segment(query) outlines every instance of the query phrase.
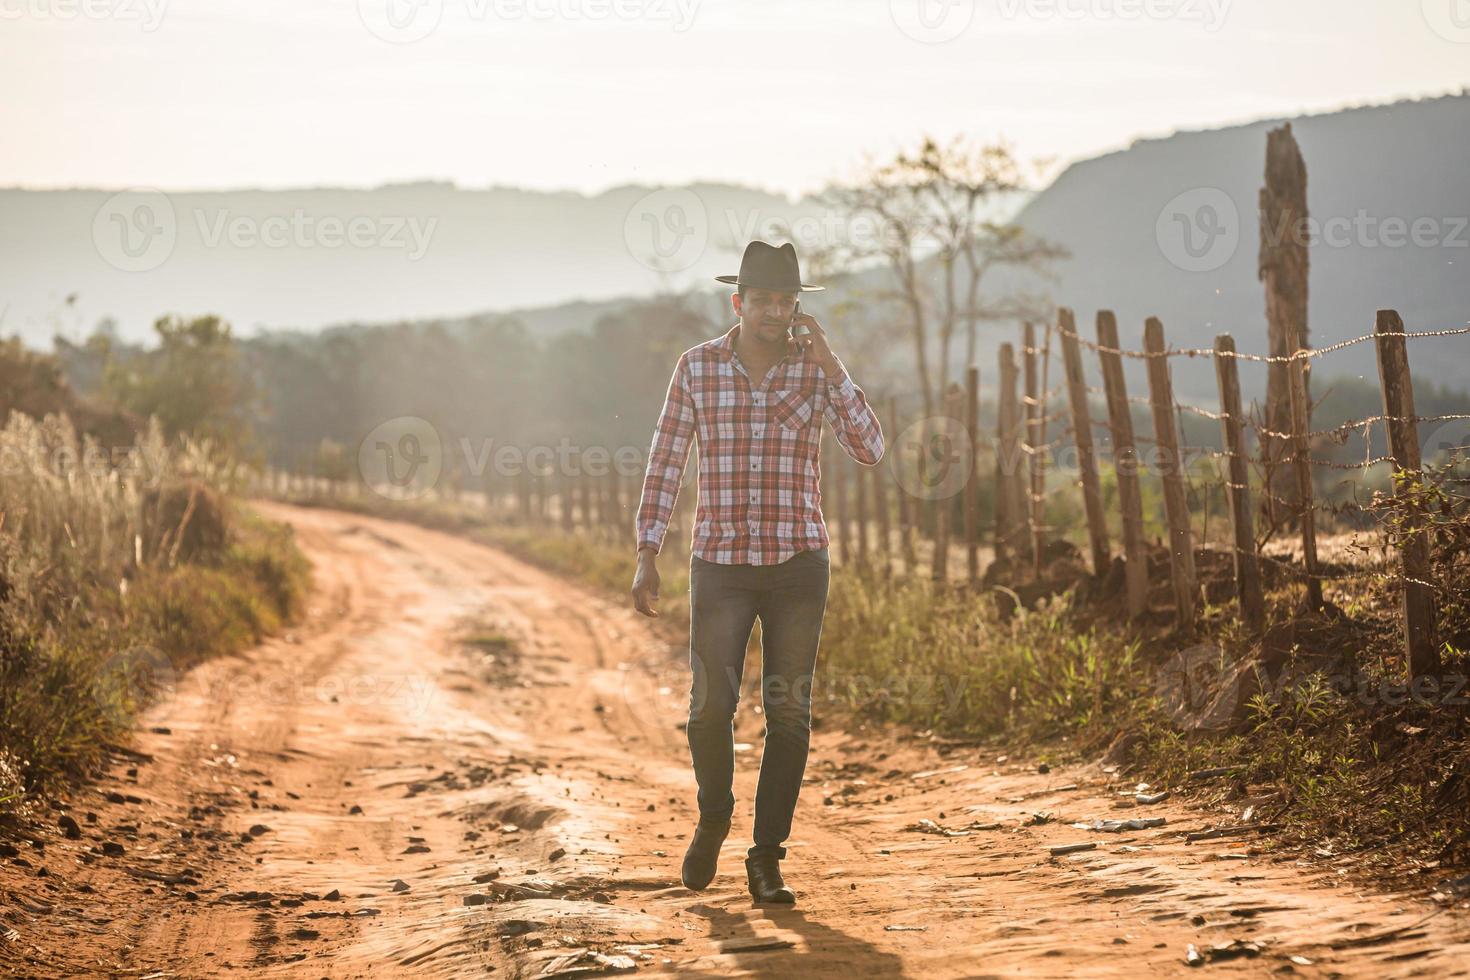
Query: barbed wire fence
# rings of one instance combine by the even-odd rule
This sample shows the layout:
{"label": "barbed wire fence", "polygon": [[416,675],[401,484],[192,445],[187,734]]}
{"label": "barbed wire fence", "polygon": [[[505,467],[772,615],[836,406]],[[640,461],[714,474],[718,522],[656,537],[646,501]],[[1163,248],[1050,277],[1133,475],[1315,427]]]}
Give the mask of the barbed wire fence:
{"label": "barbed wire fence", "polygon": [[[1417,426],[1470,420],[1465,414],[1417,415],[1407,354],[1409,341],[1469,335],[1470,327],[1407,331],[1396,311],[1379,311],[1374,333],[1277,357],[1237,350],[1229,334],[1221,334],[1212,348],[1170,348],[1157,318],[1146,321],[1143,350],[1124,348],[1118,341],[1115,317],[1105,310],[1098,314],[1097,341],[1079,335],[1071,310],[1061,308],[1041,347],[1027,324],[1019,350],[1027,369],[1027,390],[1016,402],[1012,345],[1000,346],[994,485],[996,552],[1001,562],[1026,544],[1033,574],[1039,574],[1044,538],[1063,530],[1045,525],[1044,502],[1060,490],[1080,489],[1093,575],[1103,577],[1114,565],[1095,435],[1109,440],[1120,519],[1126,599],[1130,616],[1148,609],[1147,548],[1139,475],[1153,473],[1161,486],[1174,614],[1181,626],[1192,626],[1201,611],[1201,588],[1196,562],[1197,545],[1210,543],[1209,524],[1217,494],[1229,518],[1235,592],[1243,620],[1256,630],[1264,620],[1262,564],[1268,564],[1302,583],[1309,607],[1323,607],[1322,583],[1345,573],[1325,567],[1318,557],[1317,519],[1380,513],[1382,503],[1317,499],[1315,473],[1322,470],[1359,474],[1381,467],[1392,467],[1395,500],[1405,505],[1425,478]],[[1239,363],[1284,364],[1303,375],[1307,363],[1373,340],[1376,346],[1384,412],[1351,420],[1313,430],[1303,400],[1295,399],[1292,432],[1275,431],[1244,409],[1238,370]],[[1438,663],[1433,630],[1434,583],[1429,579],[1424,517],[1410,512],[1395,534],[1404,604],[1406,654],[1416,675]],[[1170,364],[1177,358],[1209,358],[1215,362],[1220,403],[1217,411],[1175,399]],[[1036,384],[1036,359],[1048,357],[1054,337],[1060,347],[1068,380],[1054,390]],[[1221,425],[1221,448],[1188,444],[1181,439],[1187,414]],[[1362,460],[1326,459],[1312,453],[1313,445],[1344,445],[1353,435],[1363,440]],[[1143,362],[1148,372],[1148,395],[1129,395],[1121,365],[1127,360]],[[1044,473],[1063,449],[1074,454],[1069,465],[1051,465],[1051,471],[1075,472],[1075,481],[1046,490]],[[1249,453],[1247,436],[1262,448],[1268,439],[1280,439],[1289,447],[1284,461]],[[1278,493],[1267,469],[1285,462],[1295,475],[1292,495]],[[1099,359],[1104,385],[1086,383],[1081,354],[1085,349]],[[1133,432],[1133,408],[1148,407],[1154,421],[1152,437]],[[1298,537],[1284,553],[1267,553],[1288,528]],[[1091,419],[1091,397],[1100,395],[1109,410],[1107,419]],[[1373,432],[1384,429],[1389,452],[1374,455]],[[1064,390],[1068,410],[1049,414],[1045,407]],[[1062,433],[1047,441],[1047,426],[1061,422]],[[1015,480],[1024,463],[1029,475],[1022,491]],[[1256,515],[1265,515],[1265,527],[1256,528]],[[984,435],[971,431],[978,446]]]}
{"label": "barbed wire fence", "polygon": [[[920,418],[905,430],[897,395],[873,400],[891,447],[878,466],[858,466],[829,442],[823,450],[823,495],[840,562],[949,579],[951,546],[957,541],[966,549],[966,576],[1008,585],[1042,576],[1049,546],[1078,528],[1048,524],[1047,509],[1061,495],[1079,493],[1091,572],[1100,579],[1120,564],[1127,612],[1133,618],[1151,611],[1143,476],[1150,476],[1161,492],[1173,617],[1185,629],[1196,623],[1203,604],[1197,556],[1213,547],[1229,554],[1241,617],[1254,630],[1264,623],[1264,565],[1302,584],[1308,606],[1323,607],[1323,583],[1349,573],[1318,560],[1317,521],[1351,517],[1361,522],[1381,517],[1384,500],[1360,501],[1354,479],[1352,499],[1317,499],[1313,473],[1328,471],[1357,475],[1383,467],[1394,473],[1394,499],[1409,510],[1386,540],[1398,551],[1408,657],[1416,674],[1435,665],[1434,600],[1424,516],[1409,505],[1425,477],[1417,426],[1470,421],[1470,414],[1418,415],[1407,356],[1410,341],[1470,335],[1470,326],[1410,332],[1395,311],[1379,311],[1373,334],[1275,356],[1238,351],[1230,334],[1220,334],[1213,347],[1170,348],[1158,318],[1145,321],[1143,350],[1122,346],[1112,312],[1096,313],[1096,341],[1080,335],[1072,311],[1063,307],[1045,328],[1023,325],[1019,344],[999,345],[993,434],[980,429],[980,372],[974,365],[942,394],[940,417]],[[641,495],[642,473],[569,474],[527,467],[513,479],[485,479],[449,472],[434,494],[531,525],[625,541]],[[1277,431],[1244,405],[1239,364],[1286,364],[1304,377],[1306,364],[1372,340],[1376,345],[1383,412],[1312,430],[1309,406],[1293,404],[1292,431]],[[365,492],[361,482],[308,465],[261,473],[256,492],[329,500],[357,498]],[[1216,367],[1218,409],[1180,402],[1173,393],[1172,363],[1178,359],[1210,359]],[[697,453],[691,453],[664,547],[679,554],[688,546],[696,514]],[[1220,425],[1220,448],[1184,441],[1187,416]],[[1355,437],[1363,439],[1362,459],[1321,458],[1312,447],[1342,446]],[[1148,392],[1130,395],[1123,366],[1128,360],[1145,365]],[[1228,540],[1212,541],[1210,523],[1219,500],[1228,519]],[[1293,469],[1293,494],[1279,493],[1272,469],[1285,463]],[[918,458],[894,451],[896,438],[917,428]],[[1122,539],[1116,564],[1107,509],[1115,509]],[[1088,383],[1083,351],[1097,358],[1102,385]],[[996,561],[985,570],[979,556],[988,528]],[[1147,409],[1153,432],[1135,432],[1134,409]],[[1269,439],[1288,446],[1287,459],[1273,459],[1263,449]],[[1063,379],[1051,383],[1052,353],[1060,356]],[[1389,452],[1374,454],[1374,436],[1381,427]],[[1110,463],[1113,493],[1104,494],[1103,464]],[[1092,419],[1093,399],[1101,399],[1107,417]],[[982,491],[989,491],[991,519],[983,519]],[[961,461],[962,473],[940,464],[945,459]],[[1470,483],[1470,478],[1447,476],[1445,485]]]}

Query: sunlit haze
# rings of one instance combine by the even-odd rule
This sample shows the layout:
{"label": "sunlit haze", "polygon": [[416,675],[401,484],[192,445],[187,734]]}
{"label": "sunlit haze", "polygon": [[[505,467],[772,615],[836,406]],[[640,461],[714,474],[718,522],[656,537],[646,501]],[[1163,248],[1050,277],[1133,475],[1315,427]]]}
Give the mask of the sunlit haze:
{"label": "sunlit haze", "polygon": [[1023,156],[1065,162],[1125,145],[1139,136],[1460,89],[1470,57],[1470,21],[1462,0],[984,0],[819,0],[415,0],[0,0],[0,128],[6,133],[0,185],[39,187],[147,185],[171,189],[352,185],[423,179],[592,192],[627,183],[738,182],[793,194],[847,172],[864,151],[882,152],[925,132],[1008,138]]}

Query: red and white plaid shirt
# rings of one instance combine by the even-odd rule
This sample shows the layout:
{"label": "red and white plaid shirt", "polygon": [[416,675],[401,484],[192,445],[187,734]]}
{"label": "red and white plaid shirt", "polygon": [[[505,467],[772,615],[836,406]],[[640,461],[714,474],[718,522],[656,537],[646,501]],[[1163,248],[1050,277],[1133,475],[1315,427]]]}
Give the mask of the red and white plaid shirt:
{"label": "red and white plaid shirt", "polygon": [[699,443],[698,504],[692,538],[693,555],[720,564],[770,565],[785,561],[800,551],[824,548],[829,540],[821,509],[820,470],[821,421],[825,416],[842,448],[861,465],[877,465],[884,452],[884,439],[877,416],[844,368],[834,380],[798,351],[785,356],[757,383],[749,377],[735,352],[738,323],[725,334],[682,353],[677,364],[655,429],[636,523],[638,544],[660,550],[679,490],[694,435]]}

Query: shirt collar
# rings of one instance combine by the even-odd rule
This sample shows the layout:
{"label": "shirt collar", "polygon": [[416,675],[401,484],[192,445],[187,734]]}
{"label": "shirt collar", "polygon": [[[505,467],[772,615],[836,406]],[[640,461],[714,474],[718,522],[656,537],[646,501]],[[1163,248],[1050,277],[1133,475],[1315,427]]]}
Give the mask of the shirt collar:
{"label": "shirt collar", "polygon": [[[735,350],[735,344],[739,334],[740,325],[738,320],[725,334],[713,341],[710,347],[722,360],[727,362],[734,358]],[[797,346],[793,339],[788,346],[788,351],[782,360],[790,360],[799,361],[804,359],[804,351]]]}
{"label": "shirt collar", "polygon": [[722,360],[729,361],[734,357],[734,346],[739,330],[738,322],[724,334],[711,343],[711,349],[719,355]]}

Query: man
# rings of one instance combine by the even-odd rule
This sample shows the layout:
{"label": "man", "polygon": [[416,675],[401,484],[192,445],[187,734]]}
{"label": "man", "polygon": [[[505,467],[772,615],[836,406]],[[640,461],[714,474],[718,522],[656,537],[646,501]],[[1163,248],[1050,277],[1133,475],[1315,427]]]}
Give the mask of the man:
{"label": "man", "polygon": [[[690,564],[690,706],[687,733],[698,789],[699,820],[682,866],[684,885],[698,891],[713,881],[720,847],[728,833],[733,812],[733,723],[748,641],[757,617],[762,625],[762,696],[766,735],[755,802],[754,841],[745,860],[749,889],[756,902],[795,903],[779,871],[808,755],[812,682],[829,581],[828,537],[820,507],[819,446],[824,417],[846,453],[863,465],[877,465],[885,449],[878,418],[833,352],[824,330],[814,317],[796,312],[798,293],[823,289],[801,282],[795,247],[754,241],[745,250],[738,275],[716,277],[738,287],[730,299],[739,321],[724,335],[685,351],[678,359],[655,430],[637,520],[638,559],[632,594],[638,612],[656,617],[659,579],[656,563],[694,437],[699,443],[699,490]],[[793,338],[797,326],[809,332]]]}

